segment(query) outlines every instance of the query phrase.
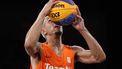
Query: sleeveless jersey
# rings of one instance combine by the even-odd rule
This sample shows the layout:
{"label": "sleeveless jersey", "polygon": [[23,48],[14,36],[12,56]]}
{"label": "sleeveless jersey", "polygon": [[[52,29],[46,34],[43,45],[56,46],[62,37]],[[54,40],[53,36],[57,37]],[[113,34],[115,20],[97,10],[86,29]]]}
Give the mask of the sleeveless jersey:
{"label": "sleeveless jersey", "polygon": [[35,69],[74,69],[74,53],[71,47],[66,45],[64,45],[61,55],[59,56],[53,51],[54,50],[47,45],[49,44],[43,43],[41,49],[42,47],[42,51],[40,63],[37,65]]}

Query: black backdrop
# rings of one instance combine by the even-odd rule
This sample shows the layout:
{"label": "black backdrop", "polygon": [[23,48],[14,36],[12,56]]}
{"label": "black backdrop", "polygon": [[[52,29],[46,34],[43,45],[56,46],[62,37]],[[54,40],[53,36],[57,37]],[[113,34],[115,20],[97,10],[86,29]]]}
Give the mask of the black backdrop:
{"label": "black backdrop", "polygon": [[[0,69],[29,69],[29,66],[30,62],[29,57],[25,51],[24,46],[24,42],[25,36],[28,30],[33,23],[44,5],[48,0],[17,0],[15,1],[11,0],[7,1],[5,0],[3,1],[1,0],[0,5],[0,43],[1,43],[0,48]],[[90,64],[76,63],[75,66],[76,69],[108,69],[108,65],[110,64],[109,59],[110,58],[111,58],[109,47],[108,32],[108,26],[107,26],[109,22],[109,12],[111,8],[110,7],[108,3],[104,0],[75,0],[75,2],[79,7],[83,18],[84,18],[86,26],[91,33],[98,41],[102,46],[107,56],[107,60],[102,63],[98,64]],[[65,28],[64,26],[63,43],[71,45],[80,45],[85,48],[87,48],[87,46],[84,40],[83,39],[75,29],[71,26],[66,26]],[[45,41],[42,37],[42,41]]]}

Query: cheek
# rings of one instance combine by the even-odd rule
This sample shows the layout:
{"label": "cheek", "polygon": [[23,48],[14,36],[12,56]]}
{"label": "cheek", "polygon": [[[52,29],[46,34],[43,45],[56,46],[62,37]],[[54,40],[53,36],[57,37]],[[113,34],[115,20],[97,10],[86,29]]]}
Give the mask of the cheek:
{"label": "cheek", "polygon": [[48,26],[47,31],[52,31],[53,29],[53,27],[49,27]]}
{"label": "cheek", "polygon": [[52,26],[48,25],[45,29],[48,31],[53,31],[54,28]]}
{"label": "cheek", "polygon": [[50,30],[53,30],[55,28],[51,27],[50,26]]}

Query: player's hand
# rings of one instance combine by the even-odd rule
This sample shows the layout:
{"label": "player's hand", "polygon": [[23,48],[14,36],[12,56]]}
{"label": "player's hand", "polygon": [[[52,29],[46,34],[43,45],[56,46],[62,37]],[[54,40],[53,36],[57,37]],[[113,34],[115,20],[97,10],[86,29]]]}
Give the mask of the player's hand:
{"label": "player's hand", "polygon": [[73,25],[73,26],[76,30],[81,31],[86,30],[86,28],[84,24],[84,19],[79,15],[77,15],[75,19],[75,20],[72,25]]}
{"label": "player's hand", "polygon": [[54,4],[58,3],[60,1],[54,0],[49,0],[45,5],[42,10],[41,12],[46,15],[48,15],[50,11]]}

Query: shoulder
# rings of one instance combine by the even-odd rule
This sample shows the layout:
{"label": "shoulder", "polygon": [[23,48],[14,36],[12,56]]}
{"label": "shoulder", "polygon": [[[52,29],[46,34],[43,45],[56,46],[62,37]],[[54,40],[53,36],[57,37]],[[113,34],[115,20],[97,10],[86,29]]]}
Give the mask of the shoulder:
{"label": "shoulder", "polygon": [[80,46],[76,45],[72,45],[74,46],[64,44],[64,47],[69,48],[75,50],[84,50],[84,48]]}
{"label": "shoulder", "polygon": [[80,51],[81,52],[86,49],[83,48],[83,47],[76,45],[71,46],[72,50],[73,48],[74,53],[78,53]]}
{"label": "shoulder", "polygon": [[84,48],[80,46],[74,45],[72,46],[71,46],[73,50],[84,50]]}
{"label": "shoulder", "polygon": [[75,52],[86,50],[82,47],[77,45],[69,46],[71,45],[64,45],[66,48],[71,49]]}
{"label": "shoulder", "polygon": [[63,46],[66,48],[71,49],[73,48],[69,45],[63,44]]}
{"label": "shoulder", "polygon": [[73,48],[71,47],[73,46],[68,45],[64,44],[66,45],[63,44],[64,47],[62,48],[66,51],[68,51],[72,52],[70,51],[74,52]]}

